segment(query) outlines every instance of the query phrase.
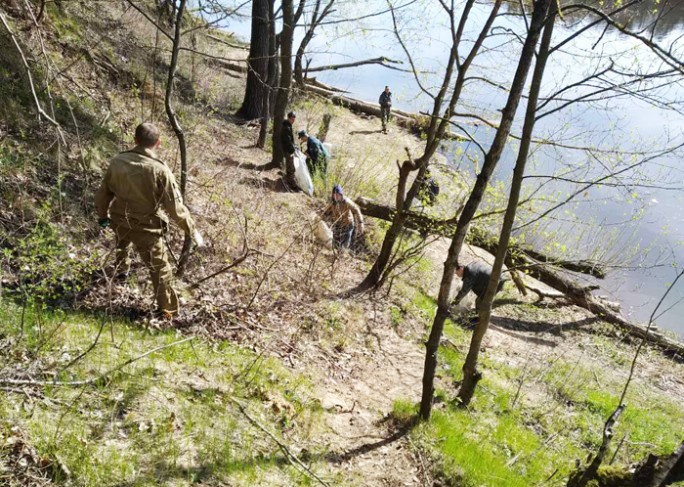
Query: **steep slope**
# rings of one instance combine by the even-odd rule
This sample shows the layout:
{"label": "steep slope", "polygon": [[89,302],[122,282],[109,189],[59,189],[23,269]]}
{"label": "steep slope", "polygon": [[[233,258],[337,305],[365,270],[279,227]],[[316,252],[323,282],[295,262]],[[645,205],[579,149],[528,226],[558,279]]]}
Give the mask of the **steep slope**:
{"label": "steep slope", "polygon": [[[16,49],[0,49],[0,66],[8,81],[2,84],[1,242],[3,252],[3,378],[30,381],[22,384],[2,383],[2,478],[23,486],[39,481],[64,485],[371,485],[528,485],[552,476],[551,485],[561,485],[574,460],[599,442],[602,423],[617,399],[635,344],[613,338],[611,328],[562,301],[524,302],[510,289],[498,303],[486,345],[485,383],[471,411],[460,411],[451,403],[469,338],[466,330],[452,323],[442,352],[436,421],[410,430],[407,418],[420,394],[424,332],[434,313],[433,297],[446,247],[439,239],[386,290],[350,299],[345,293],[362,279],[384,228],[370,221],[368,253],[336,253],[318,246],[311,235],[311,215],[326,201],[284,191],[277,171],[259,171],[270,155],[253,147],[258,130],[231,117],[241,98],[244,80],[187,50],[182,53],[176,106],[188,138],[191,163],[187,200],[210,246],[192,256],[184,281],[190,285],[225,268],[247,248],[250,256],[237,266],[184,291],[184,310],[171,326],[150,320],[145,311],[152,307],[146,272],[142,269],[125,283],[98,278],[97,270],[111,260],[112,234],[95,228],[91,196],[110,157],[129,144],[133,128],[142,120],[156,121],[165,132],[161,155],[177,172],[178,152],[164,113],[163,94],[169,44],[141,14],[123,2],[50,2],[39,28],[24,8],[3,11],[27,57],[42,108],[51,113],[51,98],[62,135],[47,121],[38,122],[28,80]],[[407,146],[415,150],[421,142],[398,129],[379,140],[378,121],[363,119],[320,100],[296,99],[299,125],[314,133],[325,112],[334,116],[328,137],[335,152],[328,181],[316,181],[318,195],[339,181],[351,196],[366,195],[390,202],[396,178],[395,162]],[[617,458],[624,462],[641,459],[647,450],[668,451],[682,433],[669,425],[683,423],[684,369],[653,351],[646,352],[630,399],[635,417],[625,421],[625,444]],[[198,29],[194,49],[224,58],[244,57],[244,51],[215,41]],[[43,387],[40,382],[87,380],[164,345],[169,346],[86,387]],[[174,230],[168,242],[177,254],[180,235]],[[490,461],[486,466],[464,456],[465,451]],[[2,31],[2,46],[14,46],[6,31]],[[446,210],[450,202],[444,197],[434,212]],[[438,174],[448,188],[447,170]],[[245,403],[246,416],[232,399]],[[173,345],[188,336],[196,340]],[[458,437],[462,448],[448,442]],[[280,446],[265,431],[274,432]]]}

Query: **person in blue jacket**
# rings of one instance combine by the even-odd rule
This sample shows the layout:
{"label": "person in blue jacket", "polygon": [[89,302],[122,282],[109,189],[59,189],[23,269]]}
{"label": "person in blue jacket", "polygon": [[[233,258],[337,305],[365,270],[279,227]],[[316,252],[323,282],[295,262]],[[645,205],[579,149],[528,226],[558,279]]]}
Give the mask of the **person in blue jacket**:
{"label": "person in blue jacket", "polygon": [[308,168],[311,176],[313,177],[320,168],[324,177],[327,175],[327,169],[329,154],[325,147],[316,137],[309,135],[303,130],[298,132],[300,143],[306,143],[306,147],[304,151],[307,157],[306,162]]}

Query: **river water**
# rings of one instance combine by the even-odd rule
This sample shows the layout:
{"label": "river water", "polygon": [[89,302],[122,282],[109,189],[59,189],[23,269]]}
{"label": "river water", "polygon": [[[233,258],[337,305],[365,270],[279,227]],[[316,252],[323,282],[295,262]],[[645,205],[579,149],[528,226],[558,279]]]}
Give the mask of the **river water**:
{"label": "river water", "polygon": [[[561,207],[536,224],[519,229],[517,233],[536,245],[572,258],[600,257],[611,262],[608,278],[599,282],[601,294],[622,304],[624,314],[634,321],[646,322],[684,263],[684,171],[681,165],[681,150],[661,155],[583,192],[568,205]],[[655,153],[684,142],[684,91],[679,79],[668,79],[664,86],[644,80],[640,87],[650,86],[649,100],[626,96],[573,105],[538,120],[534,138],[559,141],[568,146],[599,148],[591,152],[547,145],[536,145],[530,158],[524,190],[528,194],[542,183],[547,207],[583,187],[579,184],[552,180],[548,176],[562,174],[565,179],[587,181],[647,158],[639,152]],[[644,72],[663,63],[638,41],[602,26],[592,28],[549,58],[541,95],[545,97],[587,76],[612,59],[617,72],[641,68]],[[351,24],[332,24],[321,27],[310,46],[311,66],[353,61],[381,56],[406,61],[406,57],[393,32],[392,18],[385,13]],[[448,54],[450,35],[445,16],[435,2],[402,0],[393,4],[409,6],[397,10],[397,25],[421,75],[421,84],[435,92]],[[431,101],[411,73],[371,65],[317,73],[317,79],[348,91],[350,96],[375,102],[385,85],[391,85],[395,107],[414,112],[431,110]],[[524,24],[517,12],[504,9],[483,52],[476,60],[472,74],[505,84],[512,79],[520,49],[510,33],[523,31]],[[490,84],[475,81],[468,84],[456,111],[460,113],[475,113],[496,122],[508,94]],[[670,46],[684,58],[684,0],[663,9],[652,38],[659,43]],[[656,321],[659,326],[684,336],[684,282],[679,282],[660,306]],[[441,150],[458,169],[475,175],[483,155],[474,143],[448,143]],[[338,13],[360,17],[387,9],[386,1],[346,2],[338,0]],[[653,4],[646,2],[617,20],[637,30],[653,23]],[[586,16],[566,15],[554,31],[554,45],[587,24]],[[505,185],[510,179],[518,145],[512,139],[493,177]],[[486,150],[493,136],[493,130],[469,118],[456,117]],[[245,40],[249,41],[249,19],[223,25]],[[491,7],[482,3],[472,11],[473,25],[481,26]],[[564,92],[565,99],[585,95],[589,88],[577,88]],[[520,133],[525,107],[522,102],[512,133]],[[535,213],[521,213],[516,223],[521,226],[535,219]],[[465,32],[471,39],[477,34],[474,28]],[[618,74],[604,77],[619,82]],[[560,101],[547,105],[558,108]]]}

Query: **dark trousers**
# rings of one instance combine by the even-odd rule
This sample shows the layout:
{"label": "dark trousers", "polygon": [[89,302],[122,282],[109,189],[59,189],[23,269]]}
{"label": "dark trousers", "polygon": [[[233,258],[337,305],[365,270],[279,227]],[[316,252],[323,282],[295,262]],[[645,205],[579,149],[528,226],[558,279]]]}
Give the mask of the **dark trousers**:
{"label": "dark trousers", "polygon": [[339,248],[349,248],[351,245],[355,228],[353,223],[352,225],[346,226],[341,226],[337,225],[333,228],[334,242],[335,246]]}
{"label": "dark trousers", "polygon": [[[475,305],[475,309],[479,312],[481,308],[483,296],[477,296],[476,298]],[[503,289],[505,282],[505,280],[500,280],[497,287],[496,291],[495,296]]]}
{"label": "dark trousers", "polygon": [[383,130],[385,130],[390,119],[390,115],[391,107],[389,106],[381,106],[381,118]]}
{"label": "dark trousers", "polygon": [[295,178],[294,154],[285,154],[285,182],[289,187],[293,189],[298,187]]}

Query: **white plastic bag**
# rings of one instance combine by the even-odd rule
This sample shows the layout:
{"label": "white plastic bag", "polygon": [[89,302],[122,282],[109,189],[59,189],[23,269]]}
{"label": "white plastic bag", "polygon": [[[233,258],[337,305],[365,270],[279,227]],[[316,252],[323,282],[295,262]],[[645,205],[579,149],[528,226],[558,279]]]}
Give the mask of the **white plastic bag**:
{"label": "white plastic bag", "polygon": [[318,215],[314,214],[313,228],[313,232],[316,239],[320,244],[328,248],[333,248],[333,233],[329,226],[321,219]]}

